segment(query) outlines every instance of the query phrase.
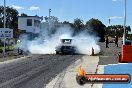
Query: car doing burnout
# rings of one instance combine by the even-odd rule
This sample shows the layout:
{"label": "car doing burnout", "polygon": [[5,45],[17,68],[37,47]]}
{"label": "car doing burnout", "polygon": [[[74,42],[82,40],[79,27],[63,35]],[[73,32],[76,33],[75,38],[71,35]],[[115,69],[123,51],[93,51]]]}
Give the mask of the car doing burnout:
{"label": "car doing burnout", "polygon": [[56,54],[75,54],[75,50],[76,51],[74,46],[72,44],[72,39],[61,39],[61,42],[60,46],[57,46],[55,52],[56,50]]}

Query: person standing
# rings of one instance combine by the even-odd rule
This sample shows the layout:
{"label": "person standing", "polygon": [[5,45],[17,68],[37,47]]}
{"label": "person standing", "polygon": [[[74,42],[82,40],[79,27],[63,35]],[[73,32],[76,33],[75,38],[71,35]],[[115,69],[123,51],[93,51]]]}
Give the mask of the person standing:
{"label": "person standing", "polygon": [[21,44],[21,41],[19,40],[17,40],[17,46],[18,54],[21,55],[23,54],[23,51],[19,48]]}
{"label": "person standing", "polygon": [[109,45],[109,40],[107,35],[106,37],[106,41],[105,39],[106,44],[106,48],[109,48],[108,43]]}
{"label": "person standing", "polygon": [[115,36],[115,44],[118,48],[118,36]]}

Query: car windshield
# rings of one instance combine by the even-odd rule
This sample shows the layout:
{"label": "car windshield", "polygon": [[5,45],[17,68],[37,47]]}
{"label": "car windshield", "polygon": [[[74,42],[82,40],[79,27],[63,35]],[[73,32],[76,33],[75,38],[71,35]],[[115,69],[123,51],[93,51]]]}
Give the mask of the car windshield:
{"label": "car windshield", "polygon": [[72,39],[61,39],[61,42],[65,44],[71,44]]}

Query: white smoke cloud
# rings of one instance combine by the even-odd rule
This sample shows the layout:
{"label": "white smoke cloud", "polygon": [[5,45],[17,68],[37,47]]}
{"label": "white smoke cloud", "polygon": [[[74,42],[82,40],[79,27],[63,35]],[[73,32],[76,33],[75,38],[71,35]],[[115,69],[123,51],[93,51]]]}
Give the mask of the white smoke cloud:
{"label": "white smoke cloud", "polygon": [[[49,37],[48,33],[44,33],[44,35],[39,37],[40,38],[35,39],[31,41],[27,39],[27,36],[21,37],[20,38],[20,39],[22,42],[20,46],[19,46],[22,50],[27,51],[27,49],[30,53],[35,54],[54,54],[55,52],[55,48],[60,45],[60,39],[73,39],[72,45],[76,47],[77,52],[76,53],[91,55],[92,53],[92,48],[94,49],[94,53],[96,54],[100,52],[100,45],[99,47],[98,42],[99,38],[97,36],[91,35],[85,32],[82,32],[75,36],[73,36],[73,32],[69,26],[63,26],[65,27],[61,27],[57,29],[57,32]],[[46,32],[45,30],[44,32]]]}
{"label": "white smoke cloud", "polygon": [[92,47],[94,49],[94,53],[97,54],[100,52],[100,46],[98,44],[99,38],[97,36],[91,35],[85,32],[81,32],[80,34],[72,38],[75,40],[75,41],[73,45],[75,45],[77,48],[78,52],[77,53],[85,54],[90,55],[92,54]]}
{"label": "white smoke cloud", "polygon": [[[70,32],[70,27],[62,27],[56,30],[58,30],[58,31],[50,37],[47,35],[49,33],[45,33],[45,39],[43,40],[40,40],[43,38],[39,37],[39,39],[35,40],[31,42],[30,41],[30,46],[28,48],[29,52],[31,52],[33,54],[54,54],[55,52],[55,48],[60,45],[60,39],[65,38],[71,38],[72,32],[71,30]],[[41,41],[42,43],[39,42]]]}
{"label": "white smoke cloud", "polygon": [[24,8],[20,6],[12,5],[13,8],[19,10],[24,9]]}

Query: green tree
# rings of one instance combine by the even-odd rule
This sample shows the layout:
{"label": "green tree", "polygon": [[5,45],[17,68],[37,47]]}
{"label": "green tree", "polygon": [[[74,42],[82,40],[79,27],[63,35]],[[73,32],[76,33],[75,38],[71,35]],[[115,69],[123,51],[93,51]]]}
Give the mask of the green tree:
{"label": "green tree", "polygon": [[74,33],[73,35],[75,35],[82,31],[83,31],[84,27],[83,20],[82,20],[78,18],[77,17],[74,21],[73,25]]}
{"label": "green tree", "polygon": [[29,16],[27,14],[23,13],[21,13],[21,16]]}
{"label": "green tree", "polygon": [[92,32],[97,34],[100,38],[100,41],[105,41],[104,35],[105,36],[106,27],[100,20],[92,18],[91,20],[90,18],[90,20],[86,22],[85,26],[88,31],[92,31]]}
{"label": "green tree", "polygon": [[64,21],[63,24],[69,24],[69,21]]}
{"label": "green tree", "polygon": [[[122,25],[110,25],[112,26],[108,26],[107,29],[107,33],[109,33],[109,36],[114,37],[115,35],[119,35],[117,36],[122,37],[124,32],[124,26]],[[131,27],[130,26],[126,26],[126,33],[127,35],[130,31],[131,33]]]}
{"label": "green tree", "polygon": [[127,35],[128,39],[128,40],[132,40],[132,33]]}
{"label": "green tree", "polygon": [[[13,29],[14,33],[14,37],[18,36],[16,34],[16,33],[18,30],[17,31],[18,25],[18,18],[17,18],[19,13],[18,12],[17,10],[9,7],[6,7],[6,27],[9,28]],[[4,7],[2,6],[0,6],[0,28],[3,28],[4,20]]]}
{"label": "green tree", "polygon": [[47,27],[49,34],[50,35],[55,33],[57,28],[61,26],[61,22],[60,24],[58,17],[52,16],[49,17],[47,16],[45,17],[44,18],[46,22],[45,23]]}
{"label": "green tree", "polygon": [[75,28],[74,27],[73,23],[70,23],[69,21],[65,21],[64,20],[63,25],[67,25],[71,27],[71,28]]}

